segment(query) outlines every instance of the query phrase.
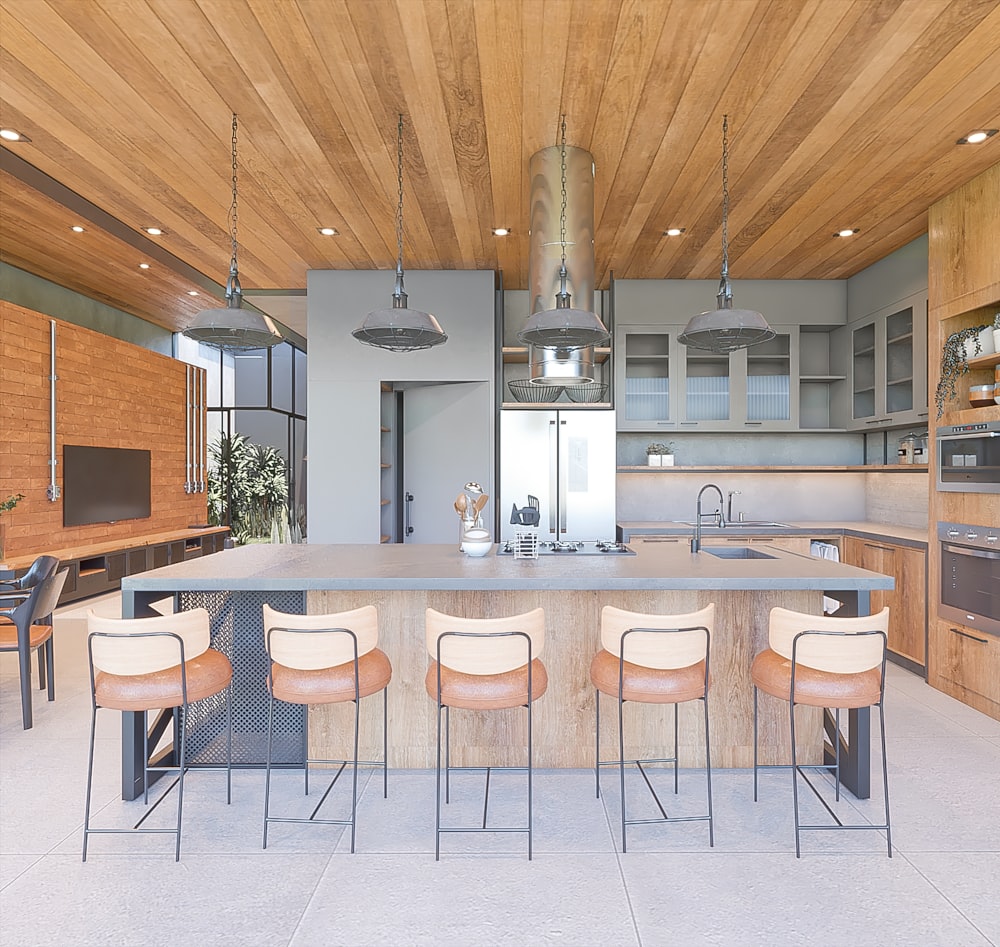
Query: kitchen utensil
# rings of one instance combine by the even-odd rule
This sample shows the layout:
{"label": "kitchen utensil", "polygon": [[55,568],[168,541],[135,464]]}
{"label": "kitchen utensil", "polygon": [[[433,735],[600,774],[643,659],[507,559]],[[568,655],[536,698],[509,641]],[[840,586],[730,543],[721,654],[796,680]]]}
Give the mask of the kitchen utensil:
{"label": "kitchen utensil", "polygon": [[972,407],[979,407],[990,406],[994,404],[994,385],[975,385],[970,387],[969,392],[969,401]]}
{"label": "kitchen utensil", "polygon": [[459,516],[465,517],[467,509],[467,499],[464,493],[462,493],[455,499],[454,507]]}
{"label": "kitchen utensil", "polygon": [[489,497],[487,494],[483,493],[474,503],[474,510],[477,516],[480,514],[488,501]]}

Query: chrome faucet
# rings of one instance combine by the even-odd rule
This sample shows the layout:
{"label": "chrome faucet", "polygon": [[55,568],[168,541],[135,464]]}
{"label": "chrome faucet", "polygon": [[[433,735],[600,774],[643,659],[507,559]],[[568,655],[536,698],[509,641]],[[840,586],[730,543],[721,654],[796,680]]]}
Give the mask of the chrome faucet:
{"label": "chrome faucet", "polygon": [[702,495],[709,489],[715,490],[719,497],[719,509],[712,515],[717,519],[717,524],[721,527],[725,527],[725,519],[722,509],[725,499],[721,489],[713,483],[708,483],[701,488],[697,496],[694,534],[690,544],[691,552],[696,553],[700,551],[701,547],[702,505]]}
{"label": "chrome faucet", "polygon": [[[727,505],[726,521],[733,524],[733,511],[732,507],[734,495],[742,495],[742,491],[736,490],[731,490],[726,493],[728,498]],[[741,513],[741,520],[743,514]]]}

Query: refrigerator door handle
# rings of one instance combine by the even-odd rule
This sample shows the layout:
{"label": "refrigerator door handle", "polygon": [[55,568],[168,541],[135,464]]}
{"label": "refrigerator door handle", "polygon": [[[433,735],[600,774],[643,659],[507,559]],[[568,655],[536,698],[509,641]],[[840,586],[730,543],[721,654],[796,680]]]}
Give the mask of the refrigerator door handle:
{"label": "refrigerator door handle", "polygon": [[567,533],[569,453],[568,444],[568,434],[565,420],[561,420],[557,446],[558,452],[557,463],[559,486],[558,494],[559,500],[559,528],[560,538]]}
{"label": "refrigerator door handle", "polygon": [[559,505],[558,476],[558,457],[559,435],[558,426],[556,420],[549,420],[549,427],[549,533],[558,538],[557,517]]}

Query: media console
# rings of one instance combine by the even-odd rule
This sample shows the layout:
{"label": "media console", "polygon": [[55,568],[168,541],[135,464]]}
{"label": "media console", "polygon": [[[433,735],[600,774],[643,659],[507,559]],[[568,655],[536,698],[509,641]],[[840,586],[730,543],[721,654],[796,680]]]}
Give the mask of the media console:
{"label": "media console", "polygon": [[36,555],[49,554],[59,558],[62,567],[69,570],[60,600],[62,604],[120,588],[122,578],[165,566],[194,559],[220,551],[229,533],[229,527],[209,527],[202,529],[175,530],[102,543],[55,549],[41,549],[35,554],[13,558],[7,564],[18,576],[26,572]]}

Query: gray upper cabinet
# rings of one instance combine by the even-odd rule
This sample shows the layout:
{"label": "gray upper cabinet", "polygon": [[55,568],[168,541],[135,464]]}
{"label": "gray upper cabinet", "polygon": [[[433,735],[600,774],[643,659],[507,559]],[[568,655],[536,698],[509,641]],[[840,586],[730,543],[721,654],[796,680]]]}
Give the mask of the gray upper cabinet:
{"label": "gray upper cabinet", "polygon": [[622,431],[771,431],[796,430],[799,424],[799,326],[777,327],[775,340],[729,354],[716,354],[686,347],[677,342],[684,326],[620,325],[616,333],[616,378],[618,429]]}
{"label": "gray upper cabinet", "polygon": [[927,425],[928,411],[926,327],[927,323],[926,294],[919,294],[843,327],[839,341],[848,351],[848,392],[845,427],[850,430],[868,430],[909,425]]}

